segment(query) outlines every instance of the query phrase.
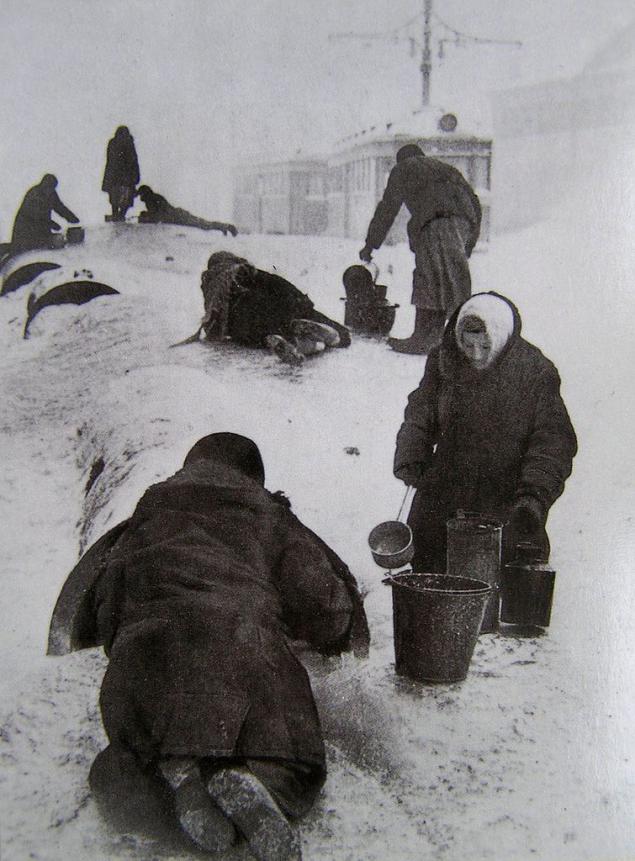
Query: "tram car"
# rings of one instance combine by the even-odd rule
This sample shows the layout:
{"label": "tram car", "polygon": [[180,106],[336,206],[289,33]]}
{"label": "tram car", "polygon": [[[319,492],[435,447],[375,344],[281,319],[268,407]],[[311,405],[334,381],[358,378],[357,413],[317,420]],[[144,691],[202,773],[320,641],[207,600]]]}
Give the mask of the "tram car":
{"label": "tram car", "polygon": [[[234,221],[240,232],[316,235],[322,234],[363,240],[377,203],[381,198],[398,149],[406,143],[417,142],[427,155],[449,163],[460,170],[478,194],[483,211],[480,240],[477,248],[487,246],[490,234],[490,200],[492,145],[491,136],[476,133],[463,126],[456,115],[438,108],[428,107],[415,112],[404,122],[369,128],[342,140],[327,158],[296,158],[282,162],[243,166],[235,172]],[[408,214],[402,206],[386,241],[393,244],[407,240],[406,229]]]}

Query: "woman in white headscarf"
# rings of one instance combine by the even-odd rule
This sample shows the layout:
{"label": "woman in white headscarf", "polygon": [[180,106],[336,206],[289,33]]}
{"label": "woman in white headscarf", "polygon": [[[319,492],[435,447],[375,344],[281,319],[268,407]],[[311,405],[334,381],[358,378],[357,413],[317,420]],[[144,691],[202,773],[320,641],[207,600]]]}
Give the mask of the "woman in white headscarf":
{"label": "woman in white headscarf", "polygon": [[521,338],[521,317],[512,302],[496,293],[476,294],[460,306],[448,322],[441,345],[430,352],[420,386],[410,394],[403,423],[397,437],[394,474],[417,491],[408,521],[414,533],[415,557],[413,563],[418,570],[444,570],[446,549],[446,521],[460,509],[494,515],[506,523],[503,532],[503,559],[507,562],[520,540],[530,540],[548,554],[549,542],[545,527],[549,508],[562,493],[577,449],[576,436],[560,393],[560,379],[556,367],[538,348]]}

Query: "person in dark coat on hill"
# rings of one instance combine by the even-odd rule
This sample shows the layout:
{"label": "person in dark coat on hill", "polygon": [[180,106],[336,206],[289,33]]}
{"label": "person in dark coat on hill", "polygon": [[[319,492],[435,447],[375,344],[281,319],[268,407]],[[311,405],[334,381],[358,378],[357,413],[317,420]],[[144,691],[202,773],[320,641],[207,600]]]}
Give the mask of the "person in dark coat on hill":
{"label": "person in dark coat on hill", "polygon": [[207,340],[229,338],[236,343],[250,347],[269,347],[284,361],[294,364],[302,363],[304,356],[320,352],[329,347],[348,347],[351,343],[349,329],[317,311],[309,297],[288,281],[280,276],[258,269],[245,259],[224,251],[212,254],[201,277],[201,289],[203,293],[205,312],[201,326]]}
{"label": "person in dark coat on hill", "polygon": [[461,306],[448,323],[441,345],[430,352],[421,384],[409,397],[403,423],[397,437],[394,475],[417,489],[408,521],[413,531],[415,549],[414,570],[445,571],[446,523],[459,509],[493,515],[505,524],[503,531],[503,562],[510,560],[519,541],[531,541],[548,556],[549,542],[545,527],[549,509],[563,491],[577,448],[576,436],[560,393],[560,377],[554,365],[534,346],[522,338],[519,312],[509,300],[495,293],[478,293]]}
{"label": "person in dark coat on hill", "polygon": [[119,126],[112,139],[108,141],[106,163],[101,190],[108,193],[112,211],[112,221],[123,221],[129,208],[133,206],[135,190],[140,180],[140,172],[134,140],[127,126]]}
{"label": "person in dark coat on hill", "polygon": [[[353,576],[334,552],[292,514],[287,498],[264,489],[264,466],[257,445],[245,437],[221,432],[200,439],[188,453],[181,471],[146,490],[130,519],[107,533],[83,556],[64,588],[76,593],[79,578],[84,596],[73,611],[74,649],[102,643],[110,660],[100,692],[101,712],[110,746],[98,756],[91,771],[91,785],[99,799],[122,793],[115,777],[137,772],[140,778],[161,780],[183,831],[200,847],[210,852],[225,853],[241,833],[259,861],[300,859],[299,843],[287,819],[307,813],[325,780],[325,754],[320,724],[306,671],[292,648],[293,640],[329,656],[351,649],[359,656],[367,655],[369,635],[362,600]],[[53,616],[64,615],[64,589]],[[137,790],[125,803],[134,806],[144,794]]]}
{"label": "person in dark coat on hill", "polygon": [[479,237],[481,218],[481,207],[478,197],[458,169],[439,160],[427,157],[416,144],[408,144],[397,152],[395,165],[390,173],[384,193],[369,226],[365,245],[359,255],[362,260],[370,262],[373,250],[382,245],[401,206],[405,204],[411,215],[408,225],[409,245],[415,256],[412,303],[417,308],[413,335],[406,339],[389,339],[390,346],[397,351],[408,353],[426,353],[439,342],[445,322],[459,305],[471,295],[471,281],[468,260]]}
{"label": "person in dark coat on hill", "polygon": [[138,188],[137,194],[147,208],[139,214],[140,223],[162,223],[199,228],[205,230],[219,230],[225,235],[230,234],[235,237],[238,231],[233,224],[215,221],[211,222],[194,215],[184,209],[171,205],[165,197],[155,192],[148,185],[143,185]]}
{"label": "person in dark coat on hill", "polygon": [[46,174],[38,184],[27,191],[15,217],[11,245],[12,254],[36,248],[49,248],[54,246],[55,233],[60,231],[62,227],[50,218],[52,211],[72,224],[79,224],[79,219],[61,200],[56,191],[58,180],[53,174]]}

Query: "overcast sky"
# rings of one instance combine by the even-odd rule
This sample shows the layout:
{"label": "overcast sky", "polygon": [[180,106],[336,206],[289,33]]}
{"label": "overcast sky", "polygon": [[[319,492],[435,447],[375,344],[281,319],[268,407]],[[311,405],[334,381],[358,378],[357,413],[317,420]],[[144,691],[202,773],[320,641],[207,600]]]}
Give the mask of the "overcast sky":
{"label": "overcast sky", "polygon": [[[420,105],[419,55],[411,57],[407,40],[328,38],[340,33],[387,34],[421,13],[422,0],[3,0],[0,39],[3,75],[0,211],[0,229],[5,239],[24,191],[48,171],[58,174],[62,199],[88,223],[109,209],[100,187],[107,141],[118,124],[128,124],[136,140],[143,179],[173,201],[209,217],[231,215],[231,166],[239,161],[285,157],[297,151],[328,151],[335,140],[375,122],[397,119]],[[493,89],[575,74],[608,39],[629,23],[634,11],[629,0],[436,0],[432,101],[460,113],[461,104],[477,101]],[[438,39],[452,37],[439,18],[456,30],[479,37],[524,42],[522,47],[470,43],[445,45],[443,60],[438,59]],[[421,16],[400,34],[421,37]]]}

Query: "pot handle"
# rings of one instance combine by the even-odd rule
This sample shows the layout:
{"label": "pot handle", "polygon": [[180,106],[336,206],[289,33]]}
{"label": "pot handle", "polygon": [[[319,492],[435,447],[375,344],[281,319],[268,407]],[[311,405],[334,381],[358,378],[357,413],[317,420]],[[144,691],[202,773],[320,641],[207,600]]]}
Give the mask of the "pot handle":
{"label": "pot handle", "polygon": [[[406,523],[416,491],[416,488],[408,485],[397,516],[397,520]],[[403,513],[403,519],[401,518]]]}
{"label": "pot handle", "polygon": [[379,275],[379,267],[375,262],[371,260],[370,262],[366,264],[366,268],[370,271],[373,280],[373,284],[375,284]]}

